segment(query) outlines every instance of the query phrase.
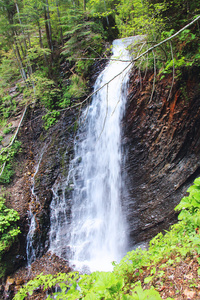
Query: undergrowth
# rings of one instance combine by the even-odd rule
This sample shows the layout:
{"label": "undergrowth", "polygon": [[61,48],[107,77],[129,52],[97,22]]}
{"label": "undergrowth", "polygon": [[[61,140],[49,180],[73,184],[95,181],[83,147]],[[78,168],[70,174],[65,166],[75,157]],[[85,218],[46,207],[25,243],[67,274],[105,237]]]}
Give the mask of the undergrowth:
{"label": "undergrowth", "polygon": [[2,197],[0,197],[0,278],[4,275],[6,271],[4,265],[2,261],[3,259],[3,255],[8,252],[10,248],[16,239],[20,232],[20,230],[18,226],[17,227],[17,223],[20,218],[18,212],[13,209],[6,207],[5,203],[5,199]]}
{"label": "undergrowth", "polygon": [[[153,284],[153,280],[157,275],[161,281],[164,274],[162,261],[165,265],[172,265],[183,260],[188,256],[197,256],[200,264],[200,238],[198,233],[198,229],[200,225],[200,178],[197,178],[192,186],[188,190],[189,195],[183,198],[180,203],[175,209],[181,211],[178,217],[179,222],[172,226],[170,230],[164,235],[160,233],[150,241],[148,251],[140,248],[130,252],[123,258],[119,264],[113,263],[114,267],[113,272],[94,272],[89,275],[82,275],[77,272],[64,273],[60,273],[56,275],[45,275],[41,274],[21,288],[14,298],[16,300],[23,300],[28,295],[32,295],[36,289],[40,289],[46,292],[46,299],[68,299],[72,300],[79,299],[91,300],[102,299],[143,300],[148,299],[156,300],[162,299],[158,291]],[[143,283],[139,280],[144,268],[149,269],[149,276],[145,277]],[[144,289],[144,284],[152,283],[150,289]],[[200,267],[197,274],[200,276]],[[168,300],[173,298],[167,298]]]}
{"label": "undergrowth", "polygon": [[[14,171],[13,164],[14,158],[21,150],[21,142],[15,140],[11,147],[6,147],[1,149],[0,156],[0,169],[2,173],[0,176],[0,184],[6,184],[10,183],[11,180],[13,175],[14,175]],[[5,163],[5,167],[4,165]],[[3,169],[3,173],[2,171]]]}

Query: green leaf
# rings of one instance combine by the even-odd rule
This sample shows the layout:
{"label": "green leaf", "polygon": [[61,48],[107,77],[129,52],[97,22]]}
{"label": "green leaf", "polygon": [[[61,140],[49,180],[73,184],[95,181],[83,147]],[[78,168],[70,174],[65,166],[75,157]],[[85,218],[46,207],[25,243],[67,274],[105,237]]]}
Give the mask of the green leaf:
{"label": "green leaf", "polygon": [[153,276],[149,276],[144,279],[144,283],[147,284],[151,281],[153,281],[151,280],[155,277]]}
{"label": "green leaf", "polygon": [[95,300],[100,299],[95,293],[91,292],[85,296],[84,299],[87,300]]}
{"label": "green leaf", "polygon": [[196,190],[192,192],[192,195],[196,200],[200,201],[200,190],[198,191],[197,192]]}

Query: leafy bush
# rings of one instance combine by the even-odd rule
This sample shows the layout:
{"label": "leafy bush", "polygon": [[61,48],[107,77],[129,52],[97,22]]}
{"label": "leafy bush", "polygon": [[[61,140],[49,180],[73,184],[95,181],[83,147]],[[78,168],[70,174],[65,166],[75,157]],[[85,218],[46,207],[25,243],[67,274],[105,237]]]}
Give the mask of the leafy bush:
{"label": "leafy bush", "polygon": [[45,122],[44,125],[45,130],[47,130],[53,125],[57,122],[60,115],[60,112],[55,110],[53,110],[42,117]]}
{"label": "leafy bush", "polygon": [[13,209],[10,209],[5,206],[5,199],[1,197],[0,198],[0,258],[1,258],[5,251],[9,250],[10,247],[13,243],[20,232],[19,227],[17,227],[16,223],[20,218],[18,212]]}
{"label": "leafy bush", "polygon": [[3,131],[4,134],[7,134],[11,132],[12,130],[12,128],[10,127],[6,127]]}
{"label": "leafy bush", "polygon": [[86,93],[86,84],[84,80],[79,76],[75,74],[73,75],[72,75],[70,79],[71,79],[71,85],[69,87],[68,92],[71,97],[78,98],[84,96]]}
{"label": "leafy bush", "polygon": [[75,98],[82,97],[87,92],[86,83],[86,79],[89,74],[89,70],[94,62],[93,58],[100,57],[101,54],[104,47],[104,43],[105,33],[102,25],[99,20],[95,20],[88,14],[78,9],[73,9],[70,14],[66,17],[66,29],[64,35],[67,41],[63,48],[62,55],[71,63],[73,63],[73,73],[70,77],[70,83],[68,92],[71,98]]}
{"label": "leafy bush", "polygon": [[5,92],[1,93],[3,94],[1,98],[0,96],[0,108],[1,122],[2,124],[2,120],[5,120],[13,114],[16,109],[16,102],[14,98],[15,97],[12,97]]}
{"label": "leafy bush", "polygon": [[5,204],[5,199],[1,197],[0,198],[0,278],[3,277],[6,271],[6,266],[4,263],[3,255],[7,253],[12,245],[15,241],[20,232],[20,230],[18,226],[17,227],[17,222],[20,218],[18,212],[13,209],[7,208]]}
{"label": "leafy bush", "polygon": [[[30,79],[30,85],[34,83],[35,88],[33,89],[35,90],[34,95],[35,98],[40,100],[44,105],[46,108],[51,110],[55,108],[61,96],[61,91],[53,80],[49,79],[42,74],[44,73],[36,72]],[[26,88],[25,93],[29,93],[26,96],[28,97],[30,92],[33,95],[33,91],[29,89],[27,90]]]}
{"label": "leafy bush", "polygon": [[[75,272],[66,274],[61,272],[55,276],[51,275],[52,274],[46,275],[41,274],[34,279],[28,282],[26,286],[22,287],[19,292],[15,295],[14,300],[23,300],[28,295],[33,295],[34,291],[40,289],[45,292],[49,291],[48,292],[49,296],[45,299],[65,299],[74,300],[78,299],[93,300],[99,300],[103,299],[108,300],[116,299],[131,300],[140,300],[144,299],[155,300],[162,300],[159,294],[153,287],[149,290],[143,290],[139,281],[132,290],[132,295],[125,295],[122,290],[124,284],[124,280],[113,273],[109,272],[95,272],[90,275],[80,275]],[[53,292],[53,287],[59,286],[61,290],[60,292]]]}
{"label": "leafy bush", "polygon": [[[11,179],[14,174],[13,166],[12,165],[14,156],[20,151],[21,144],[22,143],[16,140],[15,141],[12,145],[12,146],[1,150],[0,159],[0,170],[2,171],[3,167],[4,169],[4,170],[0,177],[0,183],[2,184],[6,184],[10,183]],[[4,166],[5,163],[5,168]]]}
{"label": "leafy bush", "polygon": [[186,197],[183,197],[179,205],[177,205],[176,210],[181,210],[180,215],[179,213],[178,219],[186,223],[187,228],[191,228],[191,231],[195,229],[200,227],[200,178],[196,178],[198,179],[195,179],[194,183],[187,191],[190,195]]}

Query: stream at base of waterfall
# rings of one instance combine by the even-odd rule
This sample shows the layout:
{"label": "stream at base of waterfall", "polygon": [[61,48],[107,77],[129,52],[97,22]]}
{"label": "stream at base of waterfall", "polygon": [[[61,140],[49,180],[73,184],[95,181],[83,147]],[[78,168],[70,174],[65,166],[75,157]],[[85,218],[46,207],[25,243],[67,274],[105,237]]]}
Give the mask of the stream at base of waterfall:
{"label": "stream at base of waterfall", "polygon": [[122,153],[121,152],[121,130],[120,126],[125,107],[128,90],[129,73],[132,66],[130,53],[127,47],[137,42],[142,38],[137,36],[129,38],[113,41],[113,54],[107,66],[97,79],[94,88],[95,93],[89,106],[83,111],[79,121],[80,125],[74,143],[74,156],[71,161],[68,176],[63,184],[55,183],[52,189],[53,193],[53,198],[51,208],[50,251],[63,258],[67,259],[72,267],[77,270],[85,272],[100,271],[107,271],[112,270],[112,261],[118,261],[126,254],[127,248],[127,236],[126,213],[123,209],[121,202],[121,191],[122,187],[121,168]]}

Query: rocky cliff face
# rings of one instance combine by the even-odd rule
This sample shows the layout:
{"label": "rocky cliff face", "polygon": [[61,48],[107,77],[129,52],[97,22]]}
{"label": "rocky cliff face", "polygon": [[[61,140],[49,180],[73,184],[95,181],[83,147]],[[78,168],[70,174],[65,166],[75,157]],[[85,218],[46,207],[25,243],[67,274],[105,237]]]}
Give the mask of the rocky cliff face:
{"label": "rocky cliff face", "polygon": [[[160,81],[156,82],[153,98],[151,99],[153,80],[153,75],[149,72],[143,80],[137,70],[133,70],[126,110],[122,123],[123,170],[124,186],[122,190],[122,195],[124,210],[127,217],[129,234],[130,248],[134,245],[147,240],[163,229],[167,229],[177,219],[173,209],[178,203],[195,177],[200,176],[200,104],[199,69],[194,69],[189,73],[183,70],[182,78],[175,82],[169,98],[169,93],[172,80],[170,74]],[[75,125],[79,111],[70,110],[64,113],[58,123],[47,132],[42,127],[42,117],[44,113],[39,106],[29,109],[20,132],[19,138],[22,142],[22,153],[17,157],[18,165],[16,169],[16,175],[13,182],[7,189],[7,203],[20,212],[22,234],[16,248],[18,253],[12,252],[12,267],[10,263],[10,255],[8,262],[8,273],[26,262],[26,237],[28,230],[28,210],[31,203],[36,216],[36,222],[37,226],[34,238],[37,256],[41,256],[47,251],[49,244],[48,238],[50,223],[50,217],[49,213],[52,196],[51,188],[56,181],[62,181],[67,176],[69,161],[73,153],[73,144]],[[34,171],[41,155],[43,155],[36,175]],[[38,197],[39,204],[31,193],[31,188],[34,183],[34,194]]]}
{"label": "rocky cliff face", "polygon": [[174,223],[176,219],[174,208],[180,201],[182,197],[195,178],[200,175],[200,102],[199,69],[193,69],[190,72],[183,70],[182,77],[175,81],[171,94],[169,95],[172,82],[172,77],[169,75],[160,81],[156,82],[153,98],[151,98],[153,83],[153,77],[152,73],[147,74],[144,80],[137,70],[132,73],[129,96],[127,103],[126,113],[123,120],[123,141],[124,163],[123,171],[126,189],[123,195],[123,201],[128,220],[130,236],[130,245],[144,241],[148,239],[162,229],[167,229],[171,223]]}

